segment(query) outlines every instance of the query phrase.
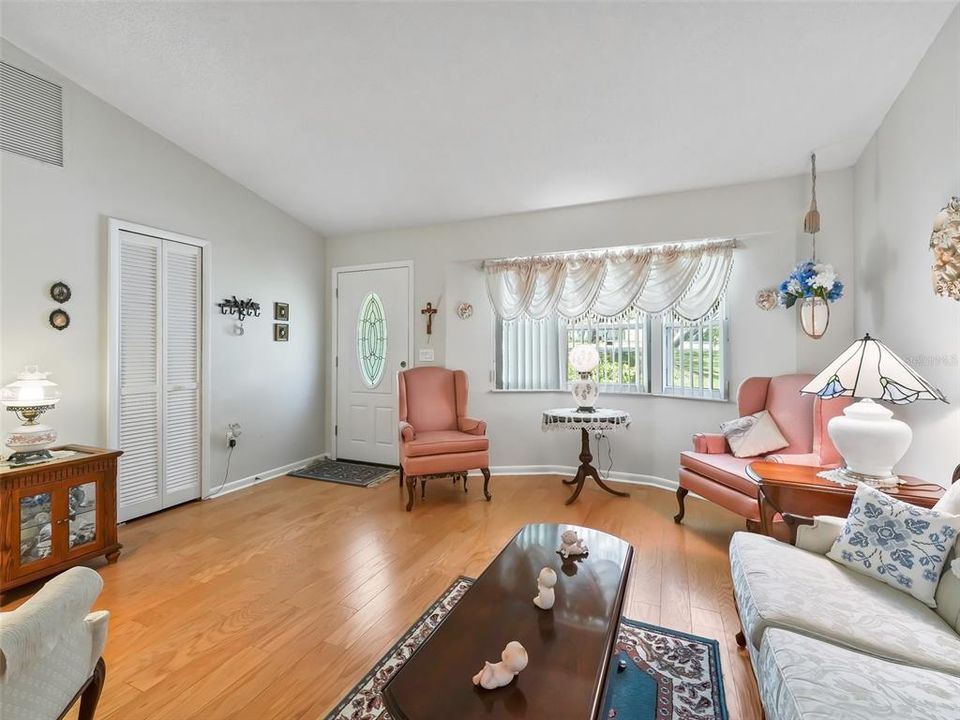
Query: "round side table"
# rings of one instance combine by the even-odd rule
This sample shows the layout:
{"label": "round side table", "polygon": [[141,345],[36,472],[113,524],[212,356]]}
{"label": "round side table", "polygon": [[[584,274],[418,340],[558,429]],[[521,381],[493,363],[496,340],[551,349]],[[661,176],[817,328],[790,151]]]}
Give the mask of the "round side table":
{"label": "round side table", "polygon": [[542,412],[542,431],[571,430],[581,430],[581,451],[579,456],[580,464],[575,477],[561,482],[569,485],[576,484],[575,490],[565,502],[568,506],[577,499],[582,490],[587,477],[591,477],[601,489],[616,496],[627,497],[629,493],[612,489],[601,478],[596,468],[591,464],[593,459],[589,443],[590,431],[614,432],[627,429],[632,421],[628,412],[609,409],[599,409],[592,411],[582,411],[575,409],[553,409]]}

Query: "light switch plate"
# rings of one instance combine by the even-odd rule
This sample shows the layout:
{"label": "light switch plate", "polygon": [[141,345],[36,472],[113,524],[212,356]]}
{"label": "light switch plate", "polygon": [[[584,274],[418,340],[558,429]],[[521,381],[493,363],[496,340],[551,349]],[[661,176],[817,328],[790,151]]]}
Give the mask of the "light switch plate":
{"label": "light switch plate", "polygon": [[418,358],[420,362],[433,362],[435,358],[434,349],[430,348],[419,348]]}

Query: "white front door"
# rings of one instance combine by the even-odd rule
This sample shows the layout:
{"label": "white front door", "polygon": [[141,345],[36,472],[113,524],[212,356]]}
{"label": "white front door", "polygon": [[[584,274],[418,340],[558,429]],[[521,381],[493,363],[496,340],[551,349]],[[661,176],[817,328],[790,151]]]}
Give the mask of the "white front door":
{"label": "white front door", "polygon": [[336,457],[340,459],[398,465],[397,372],[408,366],[410,346],[411,267],[404,266],[343,270],[336,273],[337,326],[336,375],[337,401],[335,433]]}

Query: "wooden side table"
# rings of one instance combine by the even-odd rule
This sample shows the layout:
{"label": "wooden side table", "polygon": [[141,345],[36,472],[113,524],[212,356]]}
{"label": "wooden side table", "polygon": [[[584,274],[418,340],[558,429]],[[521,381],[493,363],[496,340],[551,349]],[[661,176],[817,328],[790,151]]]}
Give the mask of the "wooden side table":
{"label": "wooden side table", "polygon": [[30,465],[0,467],[0,590],[6,590],[54,574],[102,555],[111,563],[118,559],[122,545],[117,541],[116,492],[117,459],[122,452],[76,445],[57,449],[72,452],[70,456]]}
{"label": "wooden side table", "polygon": [[[826,468],[757,461],[748,465],[746,470],[749,476],[758,483],[762,532],[767,535],[774,535],[774,517],[778,514],[787,513],[804,516],[827,515],[846,517],[849,512],[856,486],[843,486],[816,475]],[[891,496],[909,503],[928,508],[933,506],[944,493],[944,488],[935,483],[926,482],[914,477],[900,476],[905,483],[896,488],[881,489]]]}
{"label": "wooden side table", "polygon": [[575,409],[555,409],[544,411],[542,417],[542,431],[572,429],[581,431],[581,451],[579,457],[580,463],[575,478],[561,481],[565,484],[577,486],[565,502],[568,505],[574,502],[582,491],[585,481],[590,476],[602,490],[617,496],[629,497],[629,493],[611,488],[601,479],[600,474],[592,464],[593,459],[589,442],[590,432],[612,432],[628,429],[631,421],[629,413],[619,410],[608,410],[600,409],[589,411],[582,411]]}

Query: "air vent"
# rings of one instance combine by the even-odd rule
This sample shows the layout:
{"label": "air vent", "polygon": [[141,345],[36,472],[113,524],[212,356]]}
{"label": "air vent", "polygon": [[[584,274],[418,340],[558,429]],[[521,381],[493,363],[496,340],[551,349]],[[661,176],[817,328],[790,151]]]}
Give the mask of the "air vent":
{"label": "air vent", "polygon": [[4,150],[59,166],[63,165],[62,108],[62,87],[4,62],[0,62],[0,146]]}

